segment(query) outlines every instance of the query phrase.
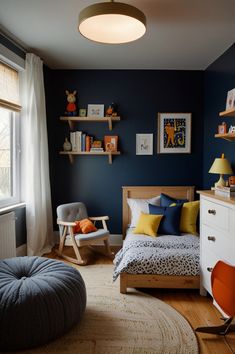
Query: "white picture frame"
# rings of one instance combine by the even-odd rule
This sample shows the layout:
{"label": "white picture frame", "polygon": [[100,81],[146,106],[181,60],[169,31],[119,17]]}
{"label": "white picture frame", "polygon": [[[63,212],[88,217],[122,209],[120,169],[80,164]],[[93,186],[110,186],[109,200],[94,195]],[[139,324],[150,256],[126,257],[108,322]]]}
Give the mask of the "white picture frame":
{"label": "white picture frame", "polygon": [[226,110],[233,108],[235,108],[235,88],[227,92],[226,106]]}
{"label": "white picture frame", "polygon": [[103,118],[104,116],[104,104],[88,104],[87,115],[87,117],[96,118]]}
{"label": "white picture frame", "polygon": [[136,134],[136,155],[153,155],[153,134]]}
{"label": "white picture frame", "polygon": [[192,113],[158,113],[158,139],[157,151],[159,154],[186,153],[191,153],[191,119]]}

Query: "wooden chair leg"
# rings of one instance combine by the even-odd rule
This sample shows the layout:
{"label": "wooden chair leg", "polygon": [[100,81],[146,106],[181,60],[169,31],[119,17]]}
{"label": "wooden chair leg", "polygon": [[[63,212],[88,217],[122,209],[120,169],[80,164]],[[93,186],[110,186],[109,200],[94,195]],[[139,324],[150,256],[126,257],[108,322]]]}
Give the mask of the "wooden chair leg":
{"label": "wooden chair leg", "polygon": [[79,249],[76,243],[75,237],[74,237],[73,233],[70,232],[70,234],[72,242],[72,246],[74,250],[76,257],[76,259],[72,257],[66,256],[68,255],[63,254],[64,244],[65,246],[65,241],[67,233],[67,226],[65,226],[63,230],[62,236],[61,236],[59,245],[59,249],[54,251],[58,254],[58,255],[66,260],[75,264],[82,265],[86,265],[87,263],[87,261],[83,260],[79,251]]}
{"label": "wooden chair leg", "polygon": [[233,320],[232,316],[231,318],[226,319],[223,325],[216,326],[200,327],[196,328],[195,331],[198,332],[203,333],[207,333],[219,335],[225,335],[231,332],[234,332],[235,330],[235,325],[231,323],[233,322]]}
{"label": "wooden chair leg", "polygon": [[109,257],[113,259],[114,258],[114,254],[111,250],[110,248],[109,241],[110,240],[106,239],[104,240],[105,250],[105,254]]}
{"label": "wooden chair leg", "polygon": [[77,245],[74,235],[70,238],[72,239],[72,243],[73,247],[77,260],[76,264],[82,265],[86,265],[87,264],[87,260],[82,259],[82,257],[80,253],[79,248]]}
{"label": "wooden chair leg", "polygon": [[67,233],[67,229],[66,225],[63,229],[63,232],[61,237],[60,238],[59,247],[57,251],[56,249],[56,253],[60,256],[62,256],[62,252],[64,247],[66,235]]}

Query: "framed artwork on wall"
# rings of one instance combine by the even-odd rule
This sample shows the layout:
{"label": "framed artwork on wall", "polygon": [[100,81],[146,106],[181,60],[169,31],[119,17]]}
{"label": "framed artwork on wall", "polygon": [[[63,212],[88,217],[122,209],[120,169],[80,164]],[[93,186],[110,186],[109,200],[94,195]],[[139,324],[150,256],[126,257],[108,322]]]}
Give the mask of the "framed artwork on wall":
{"label": "framed artwork on wall", "polygon": [[161,154],[166,153],[166,154],[171,153],[191,153],[191,113],[158,113],[158,141],[157,152]]}
{"label": "framed artwork on wall", "polygon": [[111,152],[112,151],[117,151],[118,137],[119,136],[104,136],[104,145],[105,151]]}
{"label": "framed artwork on wall", "polygon": [[88,117],[99,118],[103,118],[104,116],[104,105],[102,104],[88,104],[88,108],[87,115]]}
{"label": "framed artwork on wall", "polygon": [[136,155],[152,155],[153,153],[153,134],[136,134]]}
{"label": "framed artwork on wall", "polygon": [[227,92],[226,106],[226,110],[230,109],[235,107],[235,88]]}

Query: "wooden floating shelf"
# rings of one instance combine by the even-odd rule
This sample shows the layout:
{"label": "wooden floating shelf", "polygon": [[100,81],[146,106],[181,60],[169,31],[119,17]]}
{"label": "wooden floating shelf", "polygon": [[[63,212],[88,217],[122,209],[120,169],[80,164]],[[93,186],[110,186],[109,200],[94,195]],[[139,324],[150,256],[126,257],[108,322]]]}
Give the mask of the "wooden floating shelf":
{"label": "wooden floating shelf", "polygon": [[220,138],[224,139],[228,141],[234,141],[235,139],[235,134],[233,133],[228,133],[224,134],[215,134],[215,138]]}
{"label": "wooden floating shelf", "polygon": [[235,107],[230,109],[229,109],[219,113],[219,116],[223,117],[226,116],[235,116]]}
{"label": "wooden floating shelf", "polygon": [[93,117],[83,117],[75,116],[71,117],[64,116],[60,117],[61,122],[62,121],[67,121],[71,130],[73,130],[75,122],[99,122],[103,123],[104,122],[108,122],[109,128],[109,130],[112,130],[112,122],[119,121],[120,121],[120,116],[110,117],[99,117],[101,118]]}
{"label": "wooden floating shelf", "polygon": [[112,156],[115,155],[120,155],[120,151],[112,152],[105,152],[107,151],[102,152],[96,151],[98,152],[91,152],[83,151],[79,152],[69,151],[61,151],[58,153],[62,155],[66,155],[68,156],[71,163],[73,164],[74,160],[74,156],[77,155],[95,155],[104,156],[108,156],[109,164],[112,164]]}

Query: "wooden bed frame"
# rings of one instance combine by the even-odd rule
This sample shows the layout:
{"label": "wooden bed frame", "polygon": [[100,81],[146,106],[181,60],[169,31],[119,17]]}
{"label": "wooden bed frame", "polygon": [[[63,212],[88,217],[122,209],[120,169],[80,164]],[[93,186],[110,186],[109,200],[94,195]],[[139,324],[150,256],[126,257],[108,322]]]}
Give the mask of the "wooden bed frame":
{"label": "wooden bed frame", "polygon": [[[124,294],[126,293],[128,287],[135,288],[141,287],[144,288],[183,288],[200,289],[200,281],[199,276],[169,276],[154,274],[138,274],[120,273],[120,292]],[[175,198],[184,199],[186,198],[190,201],[194,201],[194,186],[124,186],[123,188],[123,222],[122,226],[123,234],[123,240],[125,237],[126,231],[131,219],[131,212],[127,202],[127,198],[142,199],[147,199],[152,198],[163,193]]]}

